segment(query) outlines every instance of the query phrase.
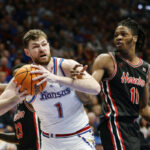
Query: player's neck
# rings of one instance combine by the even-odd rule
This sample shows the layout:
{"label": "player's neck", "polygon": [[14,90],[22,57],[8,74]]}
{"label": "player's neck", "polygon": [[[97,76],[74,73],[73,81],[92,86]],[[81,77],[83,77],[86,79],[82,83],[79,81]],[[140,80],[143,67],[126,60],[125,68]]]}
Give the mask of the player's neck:
{"label": "player's neck", "polygon": [[119,55],[123,58],[127,60],[132,62],[136,56],[135,53],[135,49],[125,49],[127,50],[118,51],[118,55]]}
{"label": "player's neck", "polygon": [[119,55],[127,61],[133,64],[138,64],[138,63],[140,59],[141,58],[137,57],[135,53],[131,53],[125,54],[119,53]]}
{"label": "player's neck", "polygon": [[53,60],[52,58],[47,66],[44,66],[51,72],[53,72],[54,66]]}

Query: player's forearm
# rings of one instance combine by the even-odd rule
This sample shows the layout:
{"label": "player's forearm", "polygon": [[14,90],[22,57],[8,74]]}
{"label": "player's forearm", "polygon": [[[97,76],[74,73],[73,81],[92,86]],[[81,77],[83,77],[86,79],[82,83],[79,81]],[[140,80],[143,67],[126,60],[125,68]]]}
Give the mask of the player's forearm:
{"label": "player's forearm", "polygon": [[150,122],[150,106],[147,105],[146,107],[140,110],[140,114],[143,118],[149,122]]}
{"label": "player's forearm", "polygon": [[58,76],[57,77],[56,81],[60,84],[62,84],[70,87],[73,88],[78,91],[90,94],[97,95],[100,91],[100,86],[97,81],[92,78],[82,79],[73,79],[68,77],[64,77]]}
{"label": "player's forearm", "polygon": [[90,96],[89,94],[76,91],[76,94],[80,101],[84,104],[90,104],[91,103]]}
{"label": "player's forearm", "polygon": [[19,100],[18,96],[14,96],[10,98],[4,98],[0,96],[0,115],[1,115],[7,112],[8,111],[17,104]]}
{"label": "player's forearm", "polygon": [[0,140],[6,141],[6,142],[18,144],[18,141],[16,137],[15,133],[0,133]]}
{"label": "player's forearm", "polygon": [[76,91],[76,94],[80,101],[84,104],[93,104],[93,101],[98,98],[97,97],[97,96],[85,93]]}
{"label": "player's forearm", "polygon": [[1,84],[0,82],[0,92],[3,92],[4,91],[8,84]]}

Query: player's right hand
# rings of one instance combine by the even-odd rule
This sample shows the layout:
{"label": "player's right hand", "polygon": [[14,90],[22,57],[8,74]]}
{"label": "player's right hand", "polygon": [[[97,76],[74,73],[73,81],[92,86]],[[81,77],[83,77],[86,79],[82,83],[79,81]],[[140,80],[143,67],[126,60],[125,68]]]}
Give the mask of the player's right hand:
{"label": "player's right hand", "polygon": [[[72,79],[82,79],[83,75],[84,75],[84,71],[86,71],[86,69],[89,67],[86,65],[84,66],[80,64],[75,65],[74,68],[70,71],[71,77]],[[81,69],[80,68],[81,68]],[[80,70],[79,70],[80,69]]]}

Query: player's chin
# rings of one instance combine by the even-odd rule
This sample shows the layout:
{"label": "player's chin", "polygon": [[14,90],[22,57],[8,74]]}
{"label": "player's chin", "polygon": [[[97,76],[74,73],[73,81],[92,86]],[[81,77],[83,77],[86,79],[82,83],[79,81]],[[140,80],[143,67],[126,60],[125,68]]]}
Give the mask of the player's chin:
{"label": "player's chin", "polygon": [[116,49],[115,52],[121,52],[123,50],[119,49]]}
{"label": "player's chin", "polygon": [[120,52],[124,51],[124,47],[119,46],[117,47],[116,45],[116,50],[114,51],[119,52]]}
{"label": "player's chin", "polygon": [[47,60],[43,61],[39,61],[39,63],[37,64],[44,65],[48,65],[49,61],[50,60]]}
{"label": "player's chin", "polygon": [[123,49],[116,49],[115,52],[117,52],[121,54],[127,54],[129,52],[127,50]]}
{"label": "player's chin", "polygon": [[45,59],[39,59],[41,58],[35,60],[36,65],[37,64],[42,65],[48,65],[48,64],[50,61],[51,60],[47,58]]}

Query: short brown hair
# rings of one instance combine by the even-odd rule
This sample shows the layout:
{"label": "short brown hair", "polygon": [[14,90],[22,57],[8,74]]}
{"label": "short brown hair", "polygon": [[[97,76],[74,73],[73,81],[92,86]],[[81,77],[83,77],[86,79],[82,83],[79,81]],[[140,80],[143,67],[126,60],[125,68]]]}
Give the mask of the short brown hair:
{"label": "short brown hair", "polygon": [[34,40],[38,39],[42,36],[46,38],[47,39],[48,39],[47,36],[42,30],[38,29],[32,29],[30,30],[24,34],[23,39],[23,44],[26,49],[28,46],[28,44],[30,40]]}

